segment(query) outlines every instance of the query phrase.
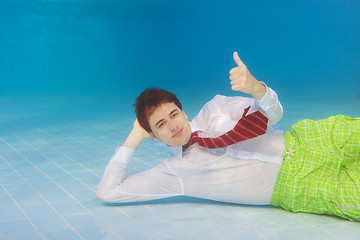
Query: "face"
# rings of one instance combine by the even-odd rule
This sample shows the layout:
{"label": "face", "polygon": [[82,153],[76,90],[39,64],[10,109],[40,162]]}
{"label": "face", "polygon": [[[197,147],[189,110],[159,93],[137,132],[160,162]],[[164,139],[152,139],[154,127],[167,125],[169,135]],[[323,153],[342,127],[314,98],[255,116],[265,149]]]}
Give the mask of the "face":
{"label": "face", "polygon": [[152,134],[155,140],[159,140],[165,143],[170,146],[181,146],[187,143],[190,139],[191,133],[191,129],[188,121],[187,120],[188,118],[185,113],[172,102],[168,103],[163,103],[158,107],[154,111],[151,115],[149,119],[149,124],[152,131]]}

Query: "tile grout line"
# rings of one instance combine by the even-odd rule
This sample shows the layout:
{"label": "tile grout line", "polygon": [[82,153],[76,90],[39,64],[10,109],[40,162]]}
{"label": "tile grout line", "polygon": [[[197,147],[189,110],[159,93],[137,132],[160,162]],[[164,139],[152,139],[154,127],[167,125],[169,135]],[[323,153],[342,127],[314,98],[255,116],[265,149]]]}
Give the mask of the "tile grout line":
{"label": "tile grout line", "polygon": [[[316,224],[315,222],[311,224],[307,223],[307,221],[305,220],[300,220],[306,225],[302,227],[307,227],[311,226],[315,228],[316,230],[316,226],[318,226],[320,225],[313,225]],[[266,216],[259,215],[255,212],[251,212],[251,214],[257,216],[257,217],[262,218],[266,221],[271,222],[271,217],[270,219],[266,219]],[[346,225],[346,223],[340,223],[340,225],[350,229],[354,229],[356,231],[360,231],[351,225]],[[76,141],[84,145],[85,143],[80,141],[83,139],[76,139],[76,136],[71,136],[72,141],[73,140],[78,140]],[[76,161],[76,157],[72,158],[71,155],[66,155],[67,157],[76,163],[79,163],[77,162]],[[295,217],[294,214],[288,213],[285,214],[291,217],[291,218],[296,219],[296,215]],[[273,223],[278,226],[279,226],[283,229],[288,229],[283,227],[282,227],[281,223]],[[322,230],[322,229],[318,227],[319,231],[323,232],[327,234],[326,230]],[[225,215],[221,215],[224,216],[226,218],[231,219],[231,216],[227,216],[224,212]],[[41,140],[42,143],[44,143],[40,137],[36,136],[34,136]],[[79,124],[77,125],[74,124],[74,128],[80,126]],[[77,150],[80,152],[82,152],[74,147],[74,152]],[[214,211],[221,211],[221,209],[217,210],[216,209],[212,209]],[[211,209],[212,207],[213,206],[205,206]],[[29,131],[28,134],[31,134],[31,131]],[[62,148],[57,148],[61,151]],[[1,237],[1,231],[0,233],[0,239]],[[175,207],[180,208],[176,206],[174,203]],[[84,135],[84,133],[82,133],[80,134]],[[86,139],[90,139],[90,137],[89,137]],[[160,215],[156,212],[154,213]],[[40,131],[43,131],[41,128]],[[48,136],[51,136],[49,133]],[[180,209],[183,211],[185,211],[181,209],[181,206]],[[1,126],[3,129],[5,128]],[[38,150],[36,151],[40,151],[42,150]],[[26,174],[24,174],[25,176],[26,178]],[[19,129],[22,130],[22,128]],[[63,143],[65,142],[63,141],[62,141]],[[87,156],[86,153],[85,156]],[[156,211],[156,209],[155,210],[152,211]],[[133,220],[134,221],[136,222],[137,221]],[[332,222],[335,223],[335,222],[336,221]],[[195,217],[194,220],[196,219]],[[29,126],[28,124],[27,126]],[[54,135],[56,135],[55,133]],[[202,219],[204,219],[203,217]],[[232,220],[234,220],[233,218]],[[238,224],[240,224],[239,222]],[[330,232],[329,234],[331,234]]]}
{"label": "tile grout line", "polygon": [[[214,226],[203,221],[202,220],[202,219],[193,215],[184,209],[171,203],[171,205],[172,205],[184,212],[188,215],[204,224],[207,226],[208,226],[214,229],[227,237],[231,239],[233,239],[232,237],[220,230],[215,227],[216,228],[213,228]],[[201,204],[200,202],[199,204]]]}
{"label": "tile grout line", "polygon": [[[2,140],[14,150],[19,154],[35,168],[50,180],[54,183],[66,193],[77,203],[98,221],[102,223],[108,230],[120,239],[122,239],[114,232],[102,221],[97,217],[74,197],[60,185],[55,181],[51,178],[44,172],[36,166],[24,156],[9,144],[6,142],[0,137],[1,141]],[[4,160],[25,182],[46,202],[59,216],[81,239],[83,239],[81,235],[72,227],[70,223],[67,222],[64,218],[40,193],[19,173],[4,159],[0,156],[0,158]]]}
{"label": "tile grout line", "polygon": [[[255,214],[252,212],[248,210],[244,210],[247,212],[253,216],[254,216],[265,221],[266,222],[273,224],[274,224],[274,225],[279,227],[279,229],[284,230],[302,238],[303,239],[307,239],[304,236],[300,235],[299,234],[288,229],[281,226],[276,223],[271,221],[272,220],[267,219]],[[259,233],[262,234],[264,233]]]}
{"label": "tile grout line", "polygon": [[61,218],[65,224],[69,226],[71,230],[73,230],[76,234],[77,235],[82,239],[83,239],[79,233],[73,228],[71,224],[67,222],[59,212],[53,207],[51,203],[47,201],[45,197],[40,194],[22,175],[1,156],[0,155],[0,159],[2,159],[17,175],[23,179],[30,188],[34,190],[45,203]]}
{"label": "tile grout line", "polygon": [[[184,210],[176,206],[174,207],[176,207],[182,211],[188,213],[189,215],[190,216],[194,218],[192,219],[196,219],[208,226],[213,227],[212,225],[208,225],[208,224],[202,221],[198,218],[190,214]],[[148,231],[150,231],[146,229],[146,228],[137,222],[121,210],[117,208],[121,213],[127,216],[134,221],[135,221],[135,223],[139,225],[143,228]],[[228,237],[231,239],[233,239],[233,238],[220,230],[216,228],[214,228],[215,230]],[[167,219],[165,218],[157,213],[157,212],[150,208],[153,212],[164,219]],[[176,226],[175,227],[179,229],[185,233],[188,234],[188,233],[183,231],[183,229],[181,229]],[[75,161],[71,158],[65,154],[70,160]],[[73,140],[77,141],[74,137]],[[86,135],[81,134],[81,135],[86,136]],[[61,140],[57,139],[60,141],[63,141]],[[193,237],[195,236],[189,235]],[[75,162],[77,163],[76,160]]]}
{"label": "tile grout line", "polygon": [[[77,161],[76,161],[71,157],[64,153],[64,156],[68,157],[67,158],[75,163],[80,166],[87,170],[96,176],[100,179],[102,177],[100,176],[93,171]],[[46,135],[52,137],[56,139],[65,145],[67,144],[62,140],[49,134],[45,132]],[[80,143],[76,138],[70,137],[74,140]],[[97,162],[102,163],[101,161],[97,161],[96,159],[93,159]],[[87,186],[90,190],[92,188],[90,188]],[[35,148],[32,145],[33,149]],[[39,152],[41,151],[36,150]],[[86,153],[85,156],[87,156]],[[90,155],[89,158],[91,158]],[[48,159],[47,156],[46,158]]]}
{"label": "tile grout line", "polygon": [[[32,164],[29,160],[10,145],[7,143],[10,146],[32,165],[45,176],[53,182],[58,186],[65,192],[81,206],[89,213],[94,217],[100,222],[104,224],[113,234],[119,238],[120,238],[117,234],[110,229],[105,223],[98,218],[89,210],[79,202],[68,192],[56,182],[52,179],[44,172],[35,165]],[[14,134],[13,135],[15,136],[33,149],[38,152],[47,159],[52,162],[61,169],[68,174],[79,181],[84,185],[90,189],[90,190],[95,191],[86,184],[82,183],[83,182],[64,169],[55,162],[51,160],[45,155],[30,144],[28,142],[24,141]],[[125,213],[123,211],[119,210],[121,212],[135,222],[135,223],[148,232],[154,237],[158,239],[153,233],[137,222]],[[70,158],[67,156],[70,160],[74,161],[74,160]]]}
{"label": "tile grout line", "polygon": [[[236,223],[237,224],[247,228],[251,231],[259,234],[265,238],[265,239],[269,239],[270,240],[269,238],[262,233],[257,231],[254,229],[237,221],[230,216],[230,217],[223,214],[219,211],[210,207],[211,206],[205,206],[208,208],[217,213],[225,218],[226,218]],[[282,228],[280,225],[280,229],[283,229],[285,228]],[[251,215],[255,215],[253,214],[250,212]],[[273,223],[276,225],[278,224]],[[268,222],[270,221],[265,221]],[[248,210],[247,212],[249,212]]]}
{"label": "tile grout line", "polygon": [[[174,226],[181,231],[193,238],[196,238],[193,236],[189,233],[185,231],[183,230],[185,229],[180,228],[172,223],[174,221],[166,221],[171,223],[170,224]],[[144,206],[149,209],[157,215],[166,220],[170,220],[168,219],[163,216],[147,205]],[[170,204],[174,206],[174,205],[170,203]]]}
{"label": "tile grout line", "polygon": [[[119,211],[124,215],[126,216],[133,221],[139,226],[152,235],[154,238],[159,239],[148,229],[139,223],[134,219],[132,218],[127,214],[123,211],[118,208],[115,208]],[[79,163],[66,154],[64,152],[64,156],[65,156],[70,160],[71,160],[77,164],[87,169],[100,179],[102,177],[94,173],[94,172],[83,165]],[[63,170],[63,171],[67,172],[67,173],[75,178],[82,183],[82,181],[77,178],[70,173],[69,173],[64,169],[61,167]],[[94,190],[90,188],[87,184],[83,184],[86,185],[90,190],[94,191]],[[48,159],[49,158],[40,152],[44,157]],[[74,138],[72,139],[78,142],[77,139]],[[58,139],[59,141],[64,143],[62,140]],[[34,149],[36,149],[32,147],[33,146],[30,146]],[[38,149],[37,151],[39,152]],[[49,160],[51,161],[50,158]],[[57,165],[56,162],[55,164]],[[86,136],[85,134],[84,136]],[[98,162],[100,162],[99,160]]]}
{"label": "tile grout line", "polygon": [[[101,177],[95,173],[90,169],[81,164],[65,154],[66,157],[71,160],[75,163],[86,169],[90,172],[96,176]],[[25,141],[26,144],[30,146],[30,147],[38,152],[49,160],[56,164],[57,163],[53,161],[46,157],[43,153],[38,150],[33,146],[27,142]],[[62,143],[66,146],[67,144],[62,140],[58,138],[53,136],[42,130],[39,130],[48,136],[52,137],[56,139]],[[21,139],[18,136],[13,133],[12,133],[13,135],[19,139]],[[80,143],[82,142],[77,141],[76,138],[74,138],[70,136],[73,140],[75,140]],[[37,138],[41,141],[42,141],[42,139],[35,136]],[[7,120],[8,122],[10,121],[8,120]],[[98,161],[99,163],[101,162],[99,161]],[[63,170],[65,171],[64,168]]]}
{"label": "tile grout line", "polygon": [[[297,233],[292,231],[291,230],[271,221],[271,220],[264,218],[255,214],[250,211],[246,210],[248,212],[252,215],[257,217],[267,222],[271,223],[280,227],[280,229],[282,229],[299,236],[305,239],[306,239],[305,237],[300,234]],[[302,222],[308,226],[312,227],[325,233],[329,235],[333,236],[338,239],[343,239],[338,237],[338,236],[324,230],[323,230],[317,226],[312,224],[309,224],[304,221],[300,219],[301,222]],[[294,219],[299,220],[299,219],[296,219],[293,214],[290,213],[292,212],[288,212],[284,210],[283,213],[289,217]],[[281,210],[280,208],[279,210]]]}
{"label": "tile grout line", "polygon": [[[133,221],[139,226],[152,235],[154,238],[159,239],[159,238],[155,237],[157,236],[153,234],[155,233],[153,233],[148,229],[144,226],[142,225],[130,216],[120,209],[116,207],[117,211],[119,211],[124,215],[126,216]],[[72,158],[65,154],[66,157],[71,160],[77,163],[81,166],[83,166],[83,165],[73,160]],[[94,173],[94,175],[98,176],[99,179],[102,177]],[[80,134],[82,135],[87,137],[87,136],[81,133]],[[73,138],[73,140],[77,141],[77,139]],[[87,169],[86,166],[85,168]],[[99,160],[98,162],[100,162]]]}
{"label": "tile grout line", "polygon": [[[349,220],[335,216],[328,215],[314,214],[312,215],[324,216],[328,216],[330,220],[331,218],[332,223],[320,225],[316,226],[318,225],[309,224],[313,227],[317,228],[317,229],[335,237],[339,239],[344,239],[336,235],[335,235],[332,233],[320,228],[319,226],[331,225],[335,224],[340,224],[337,222],[335,222],[335,219],[339,218],[342,222],[340,225],[344,227],[349,228],[355,231],[360,232],[360,230],[356,228],[350,227],[352,226],[347,226],[346,223],[356,223],[358,222],[353,222]],[[291,214],[291,212],[284,211],[285,214],[290,217],[294,219],[296,219],[294,215],[295,214]],[[307,224],[306,221],[301,219],[297,219],[298,220],[306,224]]]}
{"label": "tile grout line", "polygon": [[[75,179],[83,185],[95,193],[95,191],[89,186],[78,178],[73,175],[57,163],[54,161],[50,159],[44,154],[27,142],[20,139],[17,135],[13,134],[16,137],[29,146],[34,150],[44,157],[50,162],[51,162],[56,166],[69,175]],[[48,176],[48,175],[35,165],[19,152],[16,149],[1,138],[0,139],[1,139],[7,144],[10,146],[26,160],[35,168],[39,171],[39,169],[41,173],[55,183],[55,181]],[[69,159],[73,161],[75,161],[67,156],[65,156]],[[67,191],[66,192],[69,194]]]}
{"label": "tile grout line", "polygon": [[161,240],[157,237],[156,237],[154,233],[153,233],[148,229],[144,226],[138,222],[133,218],[130,216],[125,212],[117,207],[115,209],[120,212],[124,215],[128,217],[130,219],[137,225],[143,229],[147,232],[149,233],[155,238],[159,240]]}
{"label": "tile grout line", "polygon": [[[15,204],[25,217],[26,219],[31,225],[40,236],[43,239],[45,239],[42,235],[40,231],[37,228],[32,222],[28,216],[17,202],[13,197],[7,190],[3,185],[0,185],[7,194],[12,200]],[[1,155],[0,157],[1,159]]]}
{"label": "tile grout line", "polygon": [[[265,221],[275,225],[280,227],[278,228],[284,230],[285,230],[298,236],[304,238],[302,235],[292,231],[291,230],[271,221],[272,220],[267,219],[255,214],[250,211],[246,210],[246,211],[252,215],[257,217]],[[317,226],[312,224],[309,224],[301,219],[299,220],[308,226],[310,226],[320,231],[325,233],[338,239],[342,239],[342,238]],[[289,212],[285,211],[282,211],[283,213],[291,218],[298,220],[300,219],[296,219],[294,215]],[[348,228],[350,228],[356,231],[360,231],[354,228],[350,227]],[[223,215],[222,216],[229,219],[227,216]],[[221,214],[221,213],[214,209],[213,210],[215,211]],[[231,217],[230,218],[232,220],[233,220]],[[348,226],[345,226],[345,227],[349,227]],[[235,222],[237,221],[235,220],[234,220]],[[341,225],[343,225],[344,226],[342,223]]]}
{"label": "tile grout line", "polygon": [[[338,239],[342,239],[340,240],[344,239],[340,237],[339,236],[325,230],[320,228],[321,227],[311,224],[307,224],[306,221],[305,221],[301,219],[297,219],[298,220],[308,225],[309,225],[314,228],[334,237]],[[285,214],[290,217],[294,219],[296,219],[295,216],[289,212],[284,211],[284,215]],[[344,226],[343,224],[342,226]]]}

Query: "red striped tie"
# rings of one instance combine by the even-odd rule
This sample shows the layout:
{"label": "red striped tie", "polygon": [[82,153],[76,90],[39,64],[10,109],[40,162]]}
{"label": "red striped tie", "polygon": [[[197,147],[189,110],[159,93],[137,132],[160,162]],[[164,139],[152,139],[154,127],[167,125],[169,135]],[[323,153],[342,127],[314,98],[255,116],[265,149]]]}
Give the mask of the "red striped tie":
{"label": "red striped tie", "polygon": [[222,135],[218,137],[214,138],[205,138],[199,137],[196,132],[192,133],[190,140],[187,144],[183,145],[183,152],[187,149],[192,145],[196,143],[200,146],[208,148],[219,148],[224,147],[246,140],[254,138],[261,135],[265,134],[267,128],[268,118],[258,111],[255,112],[246,116],[245,115],[249,110],[250,106],[246,108],[242,117],[238,122],[233,129]]}

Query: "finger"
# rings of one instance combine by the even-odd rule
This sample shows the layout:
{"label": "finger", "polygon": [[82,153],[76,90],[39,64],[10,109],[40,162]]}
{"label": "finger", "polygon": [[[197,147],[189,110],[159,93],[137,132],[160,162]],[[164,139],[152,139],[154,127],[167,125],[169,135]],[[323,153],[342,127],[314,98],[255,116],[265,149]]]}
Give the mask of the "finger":
{"label": "finger", "polygon": [[241,86],[242,84],[242,82],[237,80],[231,80],[230,83],[232,86]]}
{"label": "finger", "polygon": [[242,82],[236,79],[234,80],[230,80],[230,84],[233,86],[239,86],[243,83]]}
{"label": "finger", "polygon": [[237,71],[238,73],[239,68],[237,67],[233,68],[232,68],[229,73],[232,74],[236,73]]}
{"label": "finger", "polygon": [[239,86],[233,85],[232,85],[231,89],[234,91],[239,91],[241,90],[237,87]]}
{"label": "finger", "polygon": [[233,80],[240,79],[240,78],[239,74],[235,73],[236,74],[231,74],[229,77],[230,80]]}
{"label": "finger", "polygon": [[240,59],[237,52],[234,52],[233,57],[235,62],[239,67],[246,66]]}

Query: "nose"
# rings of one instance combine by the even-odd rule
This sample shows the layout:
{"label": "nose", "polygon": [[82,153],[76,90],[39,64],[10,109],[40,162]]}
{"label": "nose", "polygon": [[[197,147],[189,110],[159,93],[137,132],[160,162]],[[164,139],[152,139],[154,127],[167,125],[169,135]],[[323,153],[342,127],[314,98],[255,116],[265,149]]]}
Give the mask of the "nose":
{"label": "nose", "polygon": [[174,132],[178,130],[178,125],[176,121],[170,121],[169,124],[169,128],[171,132]]}

